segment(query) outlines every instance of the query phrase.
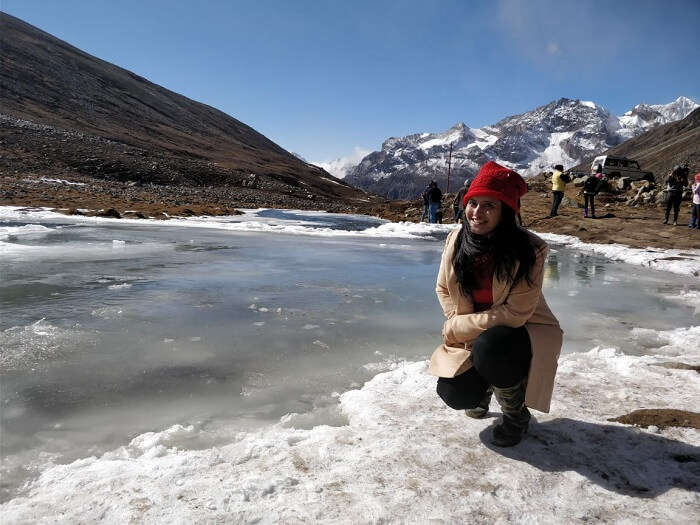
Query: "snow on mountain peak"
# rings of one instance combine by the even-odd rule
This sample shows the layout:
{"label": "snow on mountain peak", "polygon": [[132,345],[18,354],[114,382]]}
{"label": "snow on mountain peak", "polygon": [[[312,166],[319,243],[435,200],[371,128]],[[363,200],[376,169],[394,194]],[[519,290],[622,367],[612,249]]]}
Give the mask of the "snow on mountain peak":
{"label": "snow on mountain peak", "polygon": [[493,125],[470,129],[463,121],[440,133],[422,133],[387,139],[379,152],[373,152],[348,171],[347,181],[355,186],[382,194],[390,198],[412,198],[419,194],[426,182],[434,178],[446,189],[448,166],[451,176],[460,179],[473,175],[484,162],[492,160],[516,170],[526,176],[551,169],[554,164],[562,164],[567,168],[578,164],[583,158],[606,150],[653,127],[681,119],[698,107],[697,103],[686,97],[680,97],[669,104],[655,105],[641,104],[619,117],[591,101],[561,98],[528,112],[507,117]]}

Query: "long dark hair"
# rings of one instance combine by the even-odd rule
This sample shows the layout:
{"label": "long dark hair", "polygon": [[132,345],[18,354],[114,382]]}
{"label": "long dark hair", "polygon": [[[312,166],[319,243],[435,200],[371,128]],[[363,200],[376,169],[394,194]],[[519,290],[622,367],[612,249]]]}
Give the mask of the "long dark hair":
{"label": "long dark hair", "polygon": [[[467,220],[463,221],[462,227],[455,241],[452,263],[462,291],[467,296],[478,287],[477,269],[474,265],[475,260],[486,254],[492,254],[494,265],[494,275],[500,280],[505,281],[512,285],[516,284],[524,278],[529,285],[533,284],[530,274],[536,259],[535,250],[526,231],[516,224],[515,211],[503,203],[501,220],[490,237],[474,234],[469,228]],[[519,262],[517,272],[514,266]]]}

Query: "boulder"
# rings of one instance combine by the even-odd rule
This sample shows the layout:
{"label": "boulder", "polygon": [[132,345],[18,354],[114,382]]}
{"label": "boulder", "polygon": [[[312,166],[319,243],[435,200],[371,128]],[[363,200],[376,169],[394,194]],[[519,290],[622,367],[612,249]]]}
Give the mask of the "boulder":
{"label": "boulder", "polygon": [[617,179],[616,184],[616,188],[621,191],[625,191],[629,189],[631,186],[631,182],[632,182],[630,177],[621,177]]}
{"label": "boulder", "polygon": [[102,211],[98,213],[97,212],[97,216],[104,217],[117,218],[121,218],[121,214],[115,209],[114,208],[110,208]]}
{"label": "boulder", "polygon": [[574,187],[583,187],[585,183],[586,178],[585,177],[581,177],[573,180]]}

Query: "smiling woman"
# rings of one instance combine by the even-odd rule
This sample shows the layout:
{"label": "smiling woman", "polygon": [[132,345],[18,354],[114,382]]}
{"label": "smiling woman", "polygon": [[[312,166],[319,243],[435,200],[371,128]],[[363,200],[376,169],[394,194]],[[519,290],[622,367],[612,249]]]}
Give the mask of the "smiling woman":
{"label": "smiling woman", "polygon": [[474,196],[468,200],[465,207],[467,220],[469,224],[469,229],[475,234],[488,236],[493,232],[500,222],[502,213],[502,204],[500,200],[489,197]]}
{"label": "smiling woman", "polygon": [[527,406],[548,412],[558,358],[562,343],[562,333],[542,294],[543,269],[547,253],[546,242],[516,225],[515,217],[527,186],[518,173],[489,161],[481,169],[465,196],[466,220],[461,228],[448,236],[439,271],[436,291],[447,320],[442,330],[443,342],[432,354],[430,372],[438,377],[437,392],[447,405],[454,409],[465,409],[468,416],[480,418],[486,415],[493,392],[501,406],[504,418],[493,430],[493,443],[499,446],[512,446],[519,443],[527,429],[530,417]]}

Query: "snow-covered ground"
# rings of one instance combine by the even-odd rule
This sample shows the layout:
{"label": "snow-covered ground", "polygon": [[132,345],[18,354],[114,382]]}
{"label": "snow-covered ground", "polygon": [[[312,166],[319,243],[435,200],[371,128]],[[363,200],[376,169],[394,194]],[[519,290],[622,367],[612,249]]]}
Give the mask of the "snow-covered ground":
{"label": "snow-covered ground", "polygon": [[[244,432],[239,427],[180,425],[138,435],[122,447],[66,464],[43,463],[41,474],[23,489],[20,495],[0,506],[2,523],[568,523],[599,522],[630,523],[697,523],[700,515],[700,430],[683,428],[637,428],[608,420],[641,408],[670,408],[697,412],[700,395],[700,374],[692,370],[667,367],[668,363],[700,364],[700,325],[665,330],[637,327],[626,331],[624,345],[644,349],[637,356],[613,346],[594,346],[562,355],[550,414],[533,412],[534,420],[527,438],[517,447],[501,450],[489,444],[489,434],[500,413],[494,400],[489,417],[476,421],[444,406],[435,393],[435,379],[426,373],[427,363],[385,359],[380,363],[367,363],[367,369],[383,371],[358,388],[333,395],[338,398],[337,416],[289,413],[272,425]],[[407,242],[443,233],[454,226],[382,222],[359,231],[334,229],[325,222],[329,214],[298,212],[306,220],[277,222],[270,210],[248,210],[245,215],[226,219],[194,218],[158,222],[159,227],[218,228],[244,232],[268,231],[296,235],[376,237],[386,244],[393,238]],[[551,245],[595,252],[611,258],[693,277],[700,272],[700,251],[637,250],[617,245],[585,245],[573,237],[541,234]],[[57,233],[37,223],[14,227],[9,221],[17,216],[18,208],[0,208],[0,218],[9,222],[0,228],[0,257],[25,257],[32,246],[11,242],[18,237],[31,239]],[[698,289],[693,286],[671,300],[700,308]],[[73,217],[69,220],[127,225],[146,221]],[[66,217],[45,209],[22,214],[45,221]],[[125,249],[118,241],[111,241],[105,250]],[[317,420],[338,422],[336,426],[313,424]]]}
{"label": "snow-covered ground", "polygon": [[[498,449],[489,444],[489,432],[497,420],[497,406],[484,420],[473,420],[445,407],[434,393],[435,380],[426,373],[427,362],[396,363],[393,370],[379,374],[361,388],[340,395],[340,409],[347,418],[347,425],[294,429],[292,414],[265,430],[232,435],[228,445],[209,447],[212,437],[192,426],[174,426],[161,432],[140,435],[125,446],[106,454],[47,469],[25,494],[1,506],[6,523],[140,523],[573,523],[594,522],[635,523],[696,523],[700,512],[700,430],[677,428],[635,428],[607,420],[639,408],[667,408],[696,410],[700,392],[700,378],[695,371],[659,367],[667,361],[697,363],[700,359],[700,328],[657,333],[643,343],[654,352],[642,358],[619,354],[613,347],[562,356],[551,414],[538,414],[526,439],[514,449]],[[640,331],[640,341],[650,335]]]}

